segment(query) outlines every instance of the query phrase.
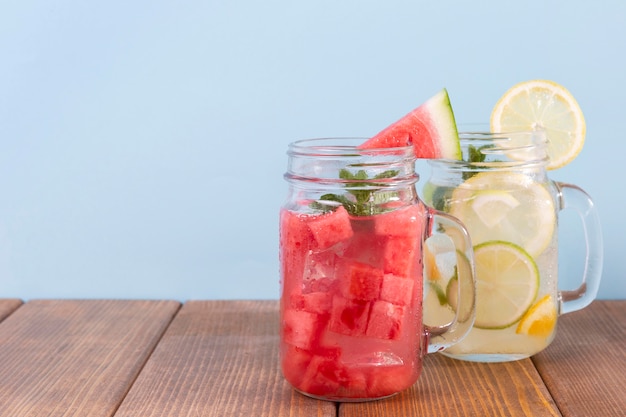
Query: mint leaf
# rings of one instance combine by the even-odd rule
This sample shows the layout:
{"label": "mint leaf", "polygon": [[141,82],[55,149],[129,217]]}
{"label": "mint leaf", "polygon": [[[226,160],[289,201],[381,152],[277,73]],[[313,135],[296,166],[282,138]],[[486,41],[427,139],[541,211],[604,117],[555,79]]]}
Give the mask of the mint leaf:
{"label": "mint leaf", "polygon": [[473,145],[469,145],[468,150],[468,160],[467,162],[473,163],[480,162],[484,162],[485,158],[486,158],[486,154],[483,153],[482,150],[491,147],[488,145],[483,146],[479,148],[478,148]]}
{"label": "mint leaf", "polygon": [[[431,203],[432,207],[440,211],[448,212],[450,200],[455,187],[447,186],[438,186],[432,191]],[[467,159],[463,161],[472,164],[485,162],[487,155],[482,151],[491,147],[493,145],[485,145],[481,147],[477,147],[469,144],[467,152]],[[479,169],[476,167],[470,166],[462,172],[462,177],[464,181],[476,174],[476,172],[468,171],[474,169]]]}
{"label": "mint leaf", "polygon": [[[471,164],[484,162],[487,156],[483,151],[485,149],[492,148],[494,145],[485,145],[481,147],[476,147],[472,145],[469,145],[468,150],[468,158],[466,162],[468,162]],[[464,181],[470,178],[476,174],[475,172],[463,172],[462,176]],[[476,167],[470,166],[469,169],[477,169]]]}
{"label": "mint leaf", "polygon": [[[347,211],[352,215],[357,216],[364,216],[378,214],[384,211],[384,201],[375,200],[372,194],[377,190],[365,189],[350,189],[347,193],[342,195],[336,194],[326,194],[321,196],[318,201],[311,203],[311,207],[325,212],[334,210],[337,205],[329,204],[323,204],[323,200],[338,203],[344,206]],[[355,188],[376,186],[383,187],[387,185],[385,182],[377,183],[371,180],[394,178],[400,172],[396,170],[387,170],[369,179],[366,170],[359,170],[354,173],[344,168],[339,171],[339,178],[345,181],[345,186]]]}

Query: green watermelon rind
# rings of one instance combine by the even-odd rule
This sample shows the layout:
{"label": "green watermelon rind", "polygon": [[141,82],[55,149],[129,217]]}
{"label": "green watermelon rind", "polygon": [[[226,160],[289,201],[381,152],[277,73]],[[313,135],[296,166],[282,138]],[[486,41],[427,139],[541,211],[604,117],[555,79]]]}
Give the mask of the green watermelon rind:
{"label": "green watermelon rind", "polygon": [[457,126],[447,90],[445,88],[425,102],[421,107],[426,115],[430,117],[432,122],[431,126],[436,128],[439,139],[437,143],[439,150],[438,158],[460,160],[462,156]]}

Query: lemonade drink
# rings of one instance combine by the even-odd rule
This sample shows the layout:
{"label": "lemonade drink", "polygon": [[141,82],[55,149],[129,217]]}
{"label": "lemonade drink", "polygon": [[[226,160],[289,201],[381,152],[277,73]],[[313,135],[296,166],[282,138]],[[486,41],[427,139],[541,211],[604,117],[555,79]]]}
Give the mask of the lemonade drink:
{"label": "lemonade drink", "polygon": [[[463,222],[471,236],[476,263],[476,318],[473,329],[465,339],[442,353],[460,359],[479,361],[507,361],[528,357],[544,349],[555,337],[557,318],[560,312],[560,294],[558,290],[558,250],[557,215],[562,206],[560,185],[548,179],[546,168],[546,137],[542,132],[523,132],[512,134],[471,133],[461,134],[461,143],[464,154],[464,161],[429,161],[432,167],[432,175],[424,187],[424,201],[436,208],[448,212]],[[425,269],[428,280],[425,304],[429,313],[425,323],[433,325],[445,323],[457,306],[456,271],[447,266],[453,249],[444,242],[428,245],[430,254],[426,259]]]}
{"label": "lemonade drink", "polygon": [[[545,348],[554,337],[557,314],[557,207],[555,186],[547,177],[545,169],[545,139],[539,134],[527,133],[514,135],[462,134],[461,141],[466,161],[430,161],[434,172],[423,190],[425,202],[450,213],[463,222],[470,233],[475,254],[477,283],[476,294],[477,314],[473,329],[463,341],[447,350],[444,354],[471,360],[490,361],[511,360],[527,357]],[[441,244],[429,260],[434,266],[426,264],[431,294],[426,296],[426,302],[434,304],[428,324],[439,324],[447,320],[447,315],[455,309],[456,290],[455,271],[441,272],[446,270],[446,254],[451,250]],[[520,158],[519,152],[526,152],[526,158],[516,160],[511,157]]]}
{"label": "lemonade drink", "polygon": [[[453,214],[462,220],[469,230],[473,241],[476,260],[476,322],[468,337],[444,353],[456,358],[479,361],[503,361],[524,358],[544,349],[554,337],[558,315],[578,310],[587,306],[597,296],[602,270],[603,248],[600,222],[592,200],[582,189],[574,185],[549,180],[546,171],[558,169],[572,162],[580,152],[585,141],[586,124],[582,111],[573,95],[563,86],[552,81],[536,79],[518,83],[505,92],[493,108],[488,132],[509,132],[462,134],[463,161],[431,161],[433,175],[424,188],[424,200],[435,207]],[[463,293],[457,290],[458,272],[449,266],[451,259],[458,258],[448,241],[433,238],[426,242],[425,270],[428,280],[425,304],[440,308],[430,308],[426,323],[435,325],[447,321]],[[574,209],[582,221],[586,254],[579,288],[566,291],[557,289],[557,213],[564,209]]]}

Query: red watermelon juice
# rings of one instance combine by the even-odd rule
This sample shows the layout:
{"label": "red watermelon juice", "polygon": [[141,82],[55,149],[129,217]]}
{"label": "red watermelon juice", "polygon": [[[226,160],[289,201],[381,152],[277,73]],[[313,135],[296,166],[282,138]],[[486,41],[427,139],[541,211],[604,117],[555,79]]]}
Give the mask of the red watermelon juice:
{"label": "red watermelon juice", "polygon": [[280,356],[283,375],[298,391],[316,398],[343,401],[359,401],[383,398],[402,391],[415,383],[421,371],[423,354],[441,348],[430,343],[422,322],[423,271],[421,249],[424,238],[433,231],[433,211],[421,203],[415,190],[414,153],[412,146],[377,150],[356,149],[357,140],[322,139],[296,142],[289,147],[289,166],[285,177],[289,185],[289,195],[280,212],[280,254],[281,276],[280,325]]}
{"label": "red watermelon juice", "polygon": [[422,286],[416,255],[418,241],[413,234],[422,228],[422,219],[417,210],[410,206],[387,213],[365,217],[351,216],[342,206],[333,212],[318,215],[300,214],[286,209],[281,212],[281,241],[283,257],[283,293],[281,305],[282,367],[286,379],[302,392],[325,398],[379,398],[398,392],[412,385],[418,378],[421,368],[421,306],[419,302]]}

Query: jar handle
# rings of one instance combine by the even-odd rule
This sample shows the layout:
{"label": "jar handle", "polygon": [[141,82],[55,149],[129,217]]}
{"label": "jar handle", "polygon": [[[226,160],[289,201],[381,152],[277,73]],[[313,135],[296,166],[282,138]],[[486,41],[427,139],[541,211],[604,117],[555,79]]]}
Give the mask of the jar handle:
{"label": "jar handle", "polygon": [[559,307],[560,314],[564,314],[582,309],[591,303],[597,296],[602,273],[603,261],[603,241],[599,217],[592,200],[586,192],[576,185],[560,182],[555,182],[558,192],[559,211],[570,208],[576,211],[582,221],[586,247],[586,254],[581,286],[574,290],[559,291]]}
{"label": "jar handle", "polygon": [[453,241],[456,252],[456,266],[458,283],[457,290],[457,304],[454,319],[449,323],[438,326],[424,326],[427,344],[424,350],[427,354],[440,351],[453,345],[465,337],[471,329],[474,323],[476,312],[475,296],[476,282],[474,257],[469,233],[461,222],[453,216],[426,206],[428,220],[426,224],[424,240],[436,233],[444,233]]}

